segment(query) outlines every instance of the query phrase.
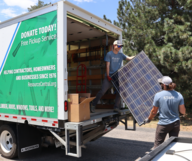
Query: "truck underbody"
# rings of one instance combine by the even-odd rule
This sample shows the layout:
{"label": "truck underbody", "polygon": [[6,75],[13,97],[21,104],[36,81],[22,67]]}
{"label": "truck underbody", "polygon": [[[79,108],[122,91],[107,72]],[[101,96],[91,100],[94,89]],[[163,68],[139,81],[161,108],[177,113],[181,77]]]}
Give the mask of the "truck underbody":
{"label": "truck underbody", "polygon": [[[58,149],[60,147],[66,151],[66,155],[77,157],[81,157],[82,155],[81,150],[88,142],[96,140],[112,130],[118,126],[121,121],[125,126],[125,130],[136,130],[135,121],[133,117],[133,124],[128,129],[127,119],[131,116],[129,110],[121,110],[122,113],[120,115],[112,110],[96,110],[96,112],[91,114],[90,120],[85,121],[77,123],[73,122],[65,122],[65,128],[61,129],[62,128],[54,128],[28,125],[27,121],[23,124],[7,122],[8,121],[0,121],[1,127],[0,125],[1,139],[1,148],[3,147],[5,149],[1,149],[1,153],[4,157],[9,158],[13,158],[17,156],[20,158],[25,158],[31,155],[36,154],[41,151],[41,148],[44,147],[54,146]],[[71,147],[75,147],[76,151],[71,152]],[[13,151],[14,148],[15,153],[10,155],[9,152]],[[7,137],[1,136],[4,132]]]}

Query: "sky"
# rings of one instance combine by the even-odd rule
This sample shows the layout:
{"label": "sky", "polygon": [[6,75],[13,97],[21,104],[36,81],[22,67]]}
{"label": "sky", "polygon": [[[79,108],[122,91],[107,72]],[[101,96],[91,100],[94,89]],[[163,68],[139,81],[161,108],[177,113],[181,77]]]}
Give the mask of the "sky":
{"label": "sky", "polygon": [[[112,21],[115,20],[117,21],[117,15],[118,1],[120,0],[67,0],[70,2],[92,13],[102,18],[103,18],[104,13],[107,17],[108,18],[112,20]],[[2,22],[12,18],[28,12],[27,8],[33,5],[37,4],[38,0],[0,0],[0,22]],[[43,0],[45,4],[46,3],[54,3],[60,1],[58,0]]]}

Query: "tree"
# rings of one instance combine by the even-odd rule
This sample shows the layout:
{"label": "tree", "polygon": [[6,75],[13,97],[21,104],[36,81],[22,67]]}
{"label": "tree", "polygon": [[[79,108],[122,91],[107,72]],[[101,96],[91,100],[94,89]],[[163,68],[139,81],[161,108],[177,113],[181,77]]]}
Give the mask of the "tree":
{"label": "tree", "polygon": [[38,0],[38,1],[37,5],[32,6],[31,5],[29,9],[28,7],[28,10],[29,12],[35,10],[44,6],[46,6],[52,3],[46,4],[44,4],[44,2],[40,0]]}
{"label": "tree", "polygon": [[103,19],[111,23],[113,22],[105,16],[107,15],[103,15]]}
{"label": "tree", "polygon": [[[113,22],[105,16],[107,15],[103,15],[103,19],[111,23]],[[120,24],[116,21],[114,19],[113,24],[115,25],[119,27],[120,27]]]}
{"label": "tree", "polygon": [[185,102],[188,107],[192,106],[192,82],[191,84],[192,76],[192,10],[192,0],[129,0],[131,1],[123,0],[119,0],[118,16],[119,24],[124,30],[123,34],[124,42],[124,53],[128,53],[130,55],[135,55],[143,50],[150,58],[162,73],[164,75],[169,75],[177,85],[177,90],[181,92],[185,98]]}

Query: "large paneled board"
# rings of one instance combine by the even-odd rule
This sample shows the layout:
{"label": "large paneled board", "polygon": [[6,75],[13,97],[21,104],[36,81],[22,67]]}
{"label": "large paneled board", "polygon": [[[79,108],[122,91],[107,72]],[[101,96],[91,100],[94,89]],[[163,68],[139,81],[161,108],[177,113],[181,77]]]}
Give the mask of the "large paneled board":
{"label": "large paneled board", "polygon": [[161,91],[161,87],[158,82],[157,80],[163,76],[160,72],[144,52],[143,51],[137,55],[130,61],[111,76],[113,84],[121,96],[121,97],[127,106],[139,125],[142,125],[144,121],[149,115],[152,108],[153,104],[154,95],[158,92]]}

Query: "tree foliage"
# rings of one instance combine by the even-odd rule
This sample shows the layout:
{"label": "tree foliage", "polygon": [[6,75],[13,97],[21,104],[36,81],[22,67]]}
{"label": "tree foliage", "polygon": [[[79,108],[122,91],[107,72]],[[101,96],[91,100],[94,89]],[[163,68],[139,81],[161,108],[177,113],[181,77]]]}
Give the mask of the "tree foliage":
{"label": "tree foliage", "polygon": [[[105,20],[111,23],[113,22],[105,16],[107,15],[104,15],[103,18]],[[120,26],[119,22],[118,22],[114,20],[113,23],[115,25],[119,27],[120,27]]]}
{"label": "tree foliage", "polygon": [[103,15],[103,19],[111,23],[113,22],[105,16],[107,15]]}
{"label": "tree foliage", "polygon": [[40,0],[38,0],[38,1],[37,5],[30,6],[30,8],[28,8],[28,10],[29,12],[35,10],[44,6],[46,6],[52,3],[46,4],[44,4],[44,2]]}
{"label": "tree foliage", "polygon": [[185,103],[187,107],[192,106],[192,82],[191,84],[192,76],[192,0],[127,0],[119,0],[118,16],[119,24],[124,30],[123,34],[124,42],[124,53],[127,53],[129,55],[135,55],[143,50],[150,58],[162,73],[164,75],[170,76],[177,85],[176,90],[182,93],[185,99]]}

